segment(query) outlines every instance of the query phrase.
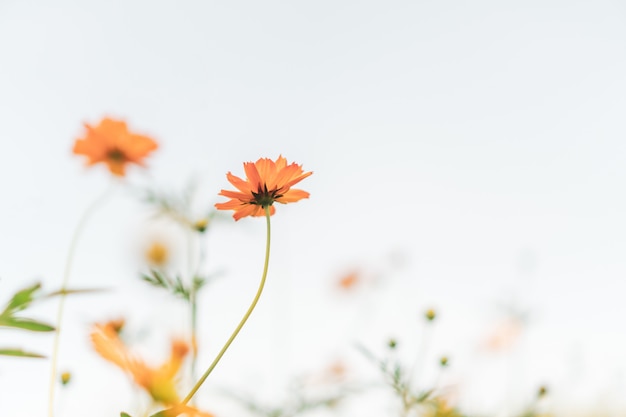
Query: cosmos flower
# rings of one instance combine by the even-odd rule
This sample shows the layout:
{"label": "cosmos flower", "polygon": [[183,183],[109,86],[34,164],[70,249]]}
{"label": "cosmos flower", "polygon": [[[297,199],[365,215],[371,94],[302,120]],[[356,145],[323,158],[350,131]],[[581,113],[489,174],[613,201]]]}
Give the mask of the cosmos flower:
{"label": "cosmos flower", "polygon": [[360,273],[353,271],[341,277],[337,282],[338,287],[343,290],[350,290],[354,288],[361,280]]}
{"label": "cosmos flower", "polygon": [[228,202],[215,204],[216,208],[222,210],[235,210],[233,216],[236,221],[247,216],[265,216],[265,207],[270,207],[270,215],[274,214],[275,210],[272,203],[276,202],[284,204],[298,201],[309,196],[309,192],[290,188],[312,174],[312,172],[304,172],[301,166],[295,163],[287,164],[287,160],[280,155],[276,161],[266,158],[261,158],[254,163],[250,162],[243,163],[246,176],[246,181],[228,172],[227,178],[232,185],[236,187],[238,191],[221,190],[220,195],[230,198]]}
{"label": "cosmos flower", "polygon": [[190,348],[188,344],[181,340],[173,340],[169,359],[159,367],[152,367],[148,365],[139,357],[131,353],[119,336],[121,326],[119,320],[94,325],[90,335],[93,346],[97,353],[106,360],[113,363],[130,375],[136,384],[145,389],[155,402],[161,403],[171,408],[168,415],[176,416],[184,412],[186,416],[203,417],[213,417],[211,414],[199,411],[192,407],[182,404],[176,388],[176,377]]}
{"label": "cosmos flower", "polygon": [[73,150],[73,154],[82,155],[88,157],[87,166],[102,162],[106,164],[111,172],[117,176],[124,176],[127,163],[132,163],[144,166],[143,159],[159,146],[151,137],[130,133],[125,122],[108,118],[104,118],[96,127],[85,123],[86,133],[84,137],[76,140]]}
{"label": "cosmos flower", "polygon": [[523,324],[522,319],[512,316],[501,320],[496,325],[482,342],[482,348],[488,351],[493,352],[505,351],[511,349],[520,338],[523,330]]}

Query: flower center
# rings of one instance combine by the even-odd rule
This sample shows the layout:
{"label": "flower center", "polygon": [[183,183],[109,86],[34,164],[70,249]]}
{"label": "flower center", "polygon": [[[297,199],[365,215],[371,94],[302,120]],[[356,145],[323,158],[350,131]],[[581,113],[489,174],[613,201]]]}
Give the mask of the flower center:
{"label": "flower center", "polygon": [[253,192],[252,193],[254,200],[251,204],[259,205],[263,207],[267,207],[272,205],[274,201],[282,196],[282,194],[278,194],[278,190],[275,189],[270,191],[269,192],[265,183],[262,190],[260,187],[257,193]]}
{"label": "flower center", "polygon": [[123,162],[127,159],[125,155],[122,151],[117,148],[112,148],[107,154],[107,159],[108,159],[114,162]]}

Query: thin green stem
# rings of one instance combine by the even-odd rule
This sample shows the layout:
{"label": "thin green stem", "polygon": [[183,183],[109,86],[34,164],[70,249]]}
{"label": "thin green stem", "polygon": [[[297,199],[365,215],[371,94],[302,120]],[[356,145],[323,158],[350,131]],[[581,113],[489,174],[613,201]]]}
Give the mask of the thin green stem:
{"label": "thin green stem", "polygon": [[56,329],[53,342],[53,348],[51,362],[51,369],[49,385],[48,416],[53,417],[54,413],[54,402],[59,351],[60,345],[60,338],[62,326],[62,321],[65,305],[66,293],[70,274],[79,238],[84,228],[92,214],[101,206],[108,196],[113,187],[113,183],[110,187],[85,210],[73,234],[68,251],[61,287],[61,293],[56,316]]}
{"label": "thin green stem", "polygon": [[265,206],[266,223],[267,227],[266,248],[264,266],[261,281],[256,294],[251,304],[243,317],[227,341],[211,364],[189,393],[182,402],[183,406],[187,404],[195,394],[213,370],[242,328],[248,319],[255,307],[262,293],[265,283],[267,275],[269,263],[271,234],[270,219],[270,211],[269,206]]}
{"label": "thin green stem", "polygon": [[195,284],[195,277],[198,269],[194,267],[194,251],[195,247],[194,242],[196,230],[187,230],[188,236],[188,272],[190,318],[190,326],[192,346],[190,370],[190,377],[193,382],[196,378],[197,356],[197,300]]}
{"label": "thin green stem", "polygon": [[191,316],[192,347],[191,375],[192,380],[195,380],[196,376],[197,352],[198,354],[197,343],[197,302],[196,291],[193,287],[190,294]]}

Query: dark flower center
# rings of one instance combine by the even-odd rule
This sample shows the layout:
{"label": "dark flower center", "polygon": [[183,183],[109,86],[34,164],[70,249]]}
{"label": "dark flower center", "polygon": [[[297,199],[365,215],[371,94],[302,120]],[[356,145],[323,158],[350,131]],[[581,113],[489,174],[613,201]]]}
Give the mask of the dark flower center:
{"label": "dark flower center", "polygon": [[115,162],[123,162],[127,159],[125,155],[121,150],[117,148],[112,148],[107,154],[107,159],[108,159]]}
{"label": "dark flower center", "polygon": [[283,194],[278,194],[278,190],[275,189],[270,191],[269,192],[265,183],[262,190],[260,187],[257,193],[253,192],[252,193],[254,200],[251,204],[259,205],[263,207],[267,207],[272,205],[275,200],[283,196]]}

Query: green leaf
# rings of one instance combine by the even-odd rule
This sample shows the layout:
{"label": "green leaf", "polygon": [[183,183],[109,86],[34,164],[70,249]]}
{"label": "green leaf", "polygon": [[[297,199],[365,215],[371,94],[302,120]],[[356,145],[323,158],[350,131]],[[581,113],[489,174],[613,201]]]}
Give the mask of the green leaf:
{"label": "green leaf", "polygon": [[189,302],[190,296],[190,290],[185,285],[181,277],[179,276],[171,277],[164,273],[164,272],[152,269],[149,274],[142,274],[141,278],[153,286],[162,288],[168,291],[173,295],[181,297]]}
{"label": "green leaf", "polygon": [[34,299],[34,293],[40,289],[41,285],[40,283],[36,283],[36,284],[21,290],[14,294],[13,296],[2,313],[2,315],[9,315],[15,312],[20,311],[28,307],[28,306]]}
{"label": "green leaf", "polygon": [[196,276],[193,278],[192,285],[193,289],[197,292],[199,290],[207,283],[207,279],[204,278],[200,276]]}
{"label": "green leaf", "polygon": [[189,292],[185,286],[180,276],[176,276],[175,281],[173,286],[173,290],[175,295],[179,295],[186,300],[189,301],[190,297],[190,293]]}
{"label": "green leaf", "polygon": [[30,319],[18,317],[14,317],[0,316],[0,326],[7,327],[18,328],[26,330],[41,332],[48,332],[56,330],[53,326]]}
{"label": "green leaf", "polygon": [[428,399],[434,391],[434,389],[430,389],[422,392],[420,394],[416,399],[417,402],[422,402]]}
{"label": "green leaf", "polygon": [[145,274],[141,274],[141,279],[155,286],[161,286],[161,285],[158,281],[150,275]]}
{"label": "green leaf", "polygon": [[121,412],[120,415],[120,417],[131,417],[130,415],[124,412]]}
{"label": "green leaf", "polygon": [[38,358],[45,358],[45,356],[36,353],[28,352],[18,348],[0,348],[0,355],[7,356],[21,357]]}
{"label": "green leaf", "polygon": [[157,270],[150,270],[157,281],[163,284],[169,283],[169,281],[166,276],[159,271]]}

